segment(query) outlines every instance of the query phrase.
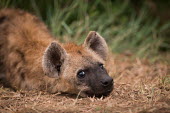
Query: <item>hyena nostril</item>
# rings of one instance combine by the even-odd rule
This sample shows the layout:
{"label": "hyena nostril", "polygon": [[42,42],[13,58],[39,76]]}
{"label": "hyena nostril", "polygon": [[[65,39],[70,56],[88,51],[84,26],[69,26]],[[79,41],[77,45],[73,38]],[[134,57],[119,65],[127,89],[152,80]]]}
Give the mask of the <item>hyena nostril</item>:
{"label": "hyena nostril", "polygon": [[106,79],[101,80],[101,84],[106,87],[107,86],[108,86],[112,84],[113,84],[113,79],[112,78],[108,76],[109,77],[104,78]]}
{"label": "hyena nostril", "polygon": [[106,81],[103,82],[102,80],[102,85],[105,86],[107,86],[109,83]]}

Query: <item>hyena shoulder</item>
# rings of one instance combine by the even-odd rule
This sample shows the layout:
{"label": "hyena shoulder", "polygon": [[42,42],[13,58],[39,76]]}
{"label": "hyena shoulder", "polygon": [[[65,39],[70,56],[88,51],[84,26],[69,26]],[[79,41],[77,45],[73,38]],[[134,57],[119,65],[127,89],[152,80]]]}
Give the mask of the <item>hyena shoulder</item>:
{"label": "hyena shoulder", "polygon": [[[0,61],[1,67],[3,71],[2,73],[5,73],[7,81],[9,81],[12,87],[16,88],[31,89],[39,86],[36,86],[36,84],[40,85],[39,80],[36,79],[42,79],[39,75],[38,73],[43,73],[41,66],[38,62],[41,62],[41,59],[44,51],[47,45],[49,45],[52,39],[52,37],[44,24],[36,17],[26,12],[21,10],[11,9],[5,9],[0,11],[0,52],[0,56],[1,60]],[[29,84],[34,84],[32,85],[27,85]]]}

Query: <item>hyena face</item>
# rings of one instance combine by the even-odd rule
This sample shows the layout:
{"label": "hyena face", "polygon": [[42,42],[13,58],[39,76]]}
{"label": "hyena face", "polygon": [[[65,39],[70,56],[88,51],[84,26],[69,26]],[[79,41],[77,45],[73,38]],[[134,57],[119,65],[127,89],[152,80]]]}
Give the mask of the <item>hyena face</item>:
{"label": "hyena face", "polygon": [[61,90],[59,91],[78,94],[80,91],[80,95],[84,97],[87,96],[98,96],[96,97],[107,96],[112,91],[113,87],[113,80],[108,74],[105,68],[104,69],[104,64],[107,57],[108,48],[107,47],[105,40],[97,33],[93,31],[88,34],[88,35],[84,43],[84,44],[78,46],[74,44],[68,44],[61,46],[55,42],[52,42],[51,44],[46,50],[44,54],[43,61],[43,69],[46,75],[50,76],[48,77],[53,77],[58,79],[60,83],[62,88],[57,88]]}

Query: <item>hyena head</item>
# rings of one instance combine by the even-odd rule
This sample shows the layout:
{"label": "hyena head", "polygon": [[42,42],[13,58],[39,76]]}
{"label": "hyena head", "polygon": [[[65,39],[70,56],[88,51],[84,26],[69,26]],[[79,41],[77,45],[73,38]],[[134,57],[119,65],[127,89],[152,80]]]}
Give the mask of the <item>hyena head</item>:
{"label": "hyena head", "polygon": [[89,96],[94,96],[98,97],[105,96],[109,95],[113,88],[113,80],[108,74],[105,68],[104,67],[105,62],[107,58],[108,49],[107,45],[105,41],[99,34],[94,31],[91,31],[82,45],[69,44],[61,45],[61,46],[55,42],[52,42],[46,50],[43,57],[43,69],[46,75],[58,79],[58,85],[55,87],[62,92],[72,93],[79,94],[84,97]]}

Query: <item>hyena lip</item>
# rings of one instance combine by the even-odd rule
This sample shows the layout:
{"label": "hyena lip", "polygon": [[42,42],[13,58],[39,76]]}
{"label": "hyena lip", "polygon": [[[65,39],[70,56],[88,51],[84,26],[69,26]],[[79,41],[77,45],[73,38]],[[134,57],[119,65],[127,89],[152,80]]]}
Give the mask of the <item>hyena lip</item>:
{"label": "hyena lip", "polygon": [[97,98],[109,96],[113,89],[113,86],[112,88],[106,91],[102,92],[98,92],[98,94],[96,91],[96,93],[92,91],[85,91],[84,93],[89,97],[99,97]]}

